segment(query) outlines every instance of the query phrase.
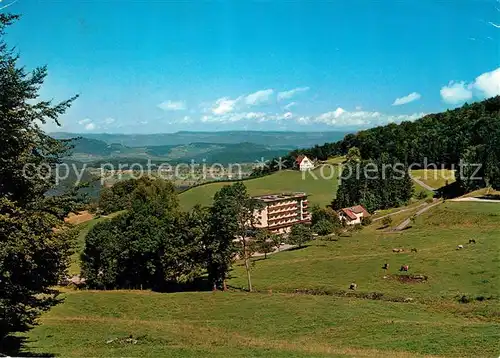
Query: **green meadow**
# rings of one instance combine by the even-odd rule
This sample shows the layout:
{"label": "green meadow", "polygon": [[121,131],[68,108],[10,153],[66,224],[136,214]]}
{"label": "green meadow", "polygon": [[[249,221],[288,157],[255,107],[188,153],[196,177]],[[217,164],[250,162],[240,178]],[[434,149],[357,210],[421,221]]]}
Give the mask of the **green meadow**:
{"label": "green meadow", "polygon": [[[25,351],[34,354],[51,354],[76,357],[102,356],[117,357],[206,357],[210,356],[259,357],[410,357],[433,356],[464,357],[494,357],[500,350],[500,308],[499,301],[500,203],[444,202],[418,217],[409,229],[395,234],[377,222],[350,236],[337,237],[332,240],[315,240],[303,248],[286,251],[253,260],[251,273],[256,292],[246,293],[246,277],[242,265],[236,261],[231,272],[229,292],[196,292],[158,293],[147,291],[64,291],[65,301],[41,317],[40,325],[28,333]],[[405,218],[402,213],[394,217],[393,227]],[[397,270],[402,264],[409,265],[409,272],[402,273]],[[358,284],[357,291],[347,289],[352,281]],[[392,248],[404,248],[404,253],[393,253]],[[425,276],[426,280],[412,280],[417,275]],[[389,270],[382,269],[383,263],[389,263]],[[477,244],[467,244],[472,237]],[[459,251],[456,245],[465,245]]]}
{"label": "green meadow", "polygon": [[[243,182],[246,186],[250,195],[254,196],[274,193],[293,192],[306,192],[309,196],[309,203],[324,206],[330,204],[334,197],[338,187],[339,166],[332,164],[320,167],[310,172],[303,172],[288,170],[279,171],[270,175],[253,179],[244,180]],[[214,182],[192,188],[182,192],[179,196],[180,204],[183,209],[188,210],[198,204],[205,206],[209,206],[212,202],[214,196],[217,191],[224,186],[231,184],[226,182]]]}

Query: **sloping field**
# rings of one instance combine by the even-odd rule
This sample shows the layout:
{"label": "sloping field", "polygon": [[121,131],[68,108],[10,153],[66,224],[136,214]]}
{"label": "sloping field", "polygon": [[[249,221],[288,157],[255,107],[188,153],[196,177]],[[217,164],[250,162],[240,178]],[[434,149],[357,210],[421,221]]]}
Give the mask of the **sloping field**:
{"label": "sloping field", "polygon": [[[205,292],[165,294],[135,291],[112,291],[104,292],[82,291],[67,294],[65,303],[57,307],[43,317],[42,324],[30,333],[28,349],[36,354],[49,353],[67,357],[297,357],[416,357],[439,354],[454,357],[478,356],[482,357],[495,356],[500,348],[497,339],[499,324],[466,316],[467,311],[460,311],[460,307],[433,307],[425,305],[308,295],[230,292]],[[125,341],[131,335],[132,341]]]}
{"label": "sloping field", "polygon": [[[452,357],[494,357],[500,350],[500,312],[499,299],[500,203],[446,202],[419,216],[412,227],[400,233],[385,232],[378,222],[349,237],[341,237],[336,241],[315,241],[304,248],[278,253],[266,259],[256,258],[252,265],[253,284],[257,292],[247,293],[240,289],[246,286],[244,269],[238,262],[231,273],[230,292],[153,293],[149,291],[67,291],[65,302],[43,316],[40,325],[29,333],[25,352],[76,357],[101,356],[154,357],[160,356],[177,357],[231,356],[238,357],[320,357],[324,356],[381,357],[447,356]],[[401,274],[398,269],[402,264],[409,265],[409,271]],[[352,281],[358,284],[356,292],[347,289]],[[403,253],[393,253],[391,248],[405,248]],[[390,263],[389,270],[382,270],[383,263]],[[414,280],[415,275],[422,275],[426,280]],[[467,243],[473,237],[477,244]],[[464,249],[456,250],[459,244],[464,245]]]}
{"label": "sloping field", "polygon": [[[341,237],[336,241],[316,241],[307,247],[270,256],[267,260],[257,259],[254,264],[252,274],[254,287],[259,290],[269,290],[292,293],[296,290],[325,290],[333,293],[348,289],[351,282],[358,283],[358,292],[380,292],[389,299],[403,299],[408,297],[421,302],[445,301],[450,302],[455,301],[463,295],[493,299],[497,303],[500,296],[500,260],[498,254],[500,250],[500,203],[464,203],[446,202],[435,207],[416,219],[412,227],[399,233],[381,230],[378,222],[351,237]],[[237,265],[232,274],[231,284],[237,287],[246,287],[246,278],[242,265]],[[402,285],[400,275],[427,275],[427,281]],[[402,274],[398,271],[401,265],[409,265],[410,271]],[[393,253],[392,248],[404,248],[404,253]],[[390,264],[389,271],[381,268],[386,262]],[[475,239],[477,244],[468,244],[469,239]],[[395,217],[394,225],[404,218]],[[464,245],[464,249],[457,251],[457,245]],[[412,247],[418,250],[411,253]]]}
{"label": "sloping field", "polygon": [[434,170],[430,169],[425,169],[423,170],[412,170],[411,172],[412,176],[426,184],[434,189],[438,189],[444,186],[448,183],[449,184],[455,182],[455,172],[451,170],[445,169],[438,169]]}
{"label": "sloping field", "polygon": [[[305,192],[309,194],[309,200],[311,204],[316,204],[323,206],[330,204],[336,193],[338,186],[338,179],[339,171],[337,165],[326,165],[311,172],[303,172],[287,170],[280,171],[270,175],[258,178],[243,181],[252,196],[275,193],[292,192]],[[204,184],[203,185],[187,190],[179,195],[181,207],[187,211],[197,204],[204,206],[210,205],[216,192],[225,185],[229,185],[232,183],[223,182]]]}

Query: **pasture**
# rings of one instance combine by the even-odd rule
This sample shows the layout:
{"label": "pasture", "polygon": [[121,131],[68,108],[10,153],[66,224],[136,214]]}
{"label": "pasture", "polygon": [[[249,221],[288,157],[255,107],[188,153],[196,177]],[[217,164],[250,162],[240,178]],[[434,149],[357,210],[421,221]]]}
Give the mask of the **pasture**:
{"label": "pasture", "polygon": [[[399,233],[386,232],[377,222],[348,237],[340,237],[333,241],[315,240],[304,248],[277,253],[266,259],[254,258],[252,265],[252,277],[256,293],[245,292],[246,282],[244,269],[239,262],[234,265],[229,282],[230,292],[199,292],[157,293],[146,291],[65,291],[65,302],[42,316],[40,325],[27,334],[25,352],[77,357],[95,356],[170,357],[230,356],[315,357],[329,356],[376,357],[419,357],[423,356],[478,357],[496,356],[500,348],[500,312],[499,299],[500,203],[445,202],[418,217],[412,227]],[[418,282],[405,279],[418,274],[428,279]],[[409,272],[402,273],[397,270],[402,264],[409,265]],[[352,281],[358,284],[356,292],[347,289]],[[393,253],[392,248],[405,248],[404,253]],[[468,244],[469,238],[476,238],[477,244]],[[381,268],[384,263],[390,263],[388,271]],[[394,225],[404,218],[396,216]],[[456,250],[458,244],[464,244],[464,249]]]}
{"label": "pasture", "polygon": [[446,185],[446,183],[450,184],[455,182],[455,173],[453,170],[443,169],[425,169],[421,170],[411,170],[411,175],[434,189],[438,189]]}
{"label": "pasture", "polygon": [[[309,196],[309,203],[324,206],[330,204],[336,193],[338,186],[339,166],[331,164],[323,166],[310,172],[303,172],[288,170],[279,171],[270,175],[253,179],[245,180],[243,182],[246,186],[250,195],[254,196],[274,193],[293,192],[306,192]],[[225,182],[213,182],[186,190],[179,195],[180,204],[183,210],[188,210],[198,204],[205,206],[211,205],[215,193],[224,186],[232,184]]]}

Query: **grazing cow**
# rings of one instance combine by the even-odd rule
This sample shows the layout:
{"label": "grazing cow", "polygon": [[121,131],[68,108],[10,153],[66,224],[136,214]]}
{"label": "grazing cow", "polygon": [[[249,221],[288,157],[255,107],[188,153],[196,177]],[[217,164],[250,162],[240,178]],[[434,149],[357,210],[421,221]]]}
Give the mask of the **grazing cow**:
{"label": "grazing cow", "polygon": [[400,271],[407,271],[409,270],[409,266],[407,265],[403,265],[400,267]]}
{"label": "grazing cow", "polygon": [[469,242],[469,244],[474,243],[472,244],[476,244],[476,243],[475,239],[470,239]]}
{"label": "grazing cow", "polygon": [[398,253],[405,251],[404,250],[400,248],[393,248],[392,251]]}
{"label": "grazing cow", "polygon": [[385,263],[383,267],[383,269],[387,270],[388,268],[389,270],[389,264],[387,263]]}
{"label": "grazing cow", "polygon": [[351,283],[349,289],[354,290],[358,289],[357,288],[357,284],[355,283]]}
{"label": "grazing cow", "polygon": [[411,252],[415,252],[416,254],[417,250],[416,248],[412,248],[411,251]]}
{"label": "grazing cow", "polygon": [[462,245],[458,245],[457,248],[457,250],[463,249],[465,247]]}

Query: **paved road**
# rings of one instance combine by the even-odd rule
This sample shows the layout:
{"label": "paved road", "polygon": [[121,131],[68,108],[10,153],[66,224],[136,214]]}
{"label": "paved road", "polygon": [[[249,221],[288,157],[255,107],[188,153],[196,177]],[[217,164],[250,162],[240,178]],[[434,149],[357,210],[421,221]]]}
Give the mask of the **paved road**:
{"label": "paved road", "polygon": [[473,197],[463,197],[461,198],[450,199],[447,201],[460,202],[465,202],[469,201],[476,202],[489,202],[500,203],[500,200],[496,199],[485,199]]}
{"label": "paved road", "polygon": [[[277,249],[276,248],[273,252],[266,254],[269,255],[274,254],[280,252],[288,250],[296,246],[294,245],[285,244],[280,246],[279,250]],[[253,253],[252,257],[262,257],[266,255],[263,253],[258,253],[258,252],[254,254]]]}
{"label": "paved road", "polygon": [[[442,203],[443,202],[439,201],[438,202],[428,205],[416,212],[414,216],[416,217],[419,216],[433,207],[438,205]],[[394,227],[394,231],[400,231],[406,228],[411,222],[411,218],[408,218],[395,228]]]}
{"label": "paved road", "polygon": [[412,176],[412,180],[414,181],[421,186],[427,190],[431,191],[435,191],[436,189],[431,187],[425,183],[418,179]]}
{"label": "paved road", "polygon": [[386,217],[398,214],[404,212],[413,210],[419,207],[429,205],[425,203],[422,204],[416,207],[408,208],[399,210],[385,215],[379,217],[372,220],[372,222],[375,222],[380,220]]}

